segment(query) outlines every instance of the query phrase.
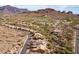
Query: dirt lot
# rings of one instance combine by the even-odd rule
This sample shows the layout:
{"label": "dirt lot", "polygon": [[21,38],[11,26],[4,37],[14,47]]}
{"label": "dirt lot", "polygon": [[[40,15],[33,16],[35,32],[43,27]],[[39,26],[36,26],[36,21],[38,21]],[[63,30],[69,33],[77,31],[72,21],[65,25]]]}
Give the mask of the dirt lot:
{"label": "dirt lot", "polygon": [[27,33],[25,31],[15,30],[17,29],[12,29],[2,26],[0,26],[0,53],[19,53],[19,52],[23,45],[24,41],[25,37],[26,39]]}

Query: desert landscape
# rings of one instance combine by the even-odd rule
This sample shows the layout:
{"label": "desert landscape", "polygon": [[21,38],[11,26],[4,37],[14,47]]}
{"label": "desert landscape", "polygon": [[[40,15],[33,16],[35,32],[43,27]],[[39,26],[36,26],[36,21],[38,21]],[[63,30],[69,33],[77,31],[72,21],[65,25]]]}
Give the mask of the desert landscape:
{"label": "desert landscape", "polygon": [[62,11],[56,11],[56,10],[51,8],[41,9],[35,11],[31,11],[27,9],[21,9],[13,6],[7,5],[5,6],[0,7],[0,54],[74,54],[79,53],[79,42],[78,41],[79,37],[78,39],[79,33],[79,14],[73,14],[73,12],[71,11],[66,12],[64,11],[60,12]]}

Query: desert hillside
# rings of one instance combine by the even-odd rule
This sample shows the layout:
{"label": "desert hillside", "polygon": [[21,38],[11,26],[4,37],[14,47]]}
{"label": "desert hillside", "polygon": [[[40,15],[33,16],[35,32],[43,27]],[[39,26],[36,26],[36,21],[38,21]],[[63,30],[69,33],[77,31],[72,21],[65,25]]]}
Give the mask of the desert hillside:
{"label": "desert hillside", "polygon": [[[1,12],[0,15],[0,53],[24,53],[33,54],[37,53],[42,54],[51,54],[49,53],[54,54],[54,53],[57,54],[63,54],[67,53],[68,54],[75,53],[75,44],[74,46],[75,42],[74,41],[76,40],[75,35],[75,29],[73,27],[77,25],[78,23],[79,25],[79,16],[75,14],[74,14],[71,12],[63,12],[57,11],[53,9],[49,8],[45,8],[47,9],[42,9],[35,11],[22,12],[18,13],[7,13]],[[7,11],[9,12],[9,10]],[[32,34],[29,34],[30,33]],[[24,48],[25,47],[27,48]],[[27,51],[24,51],[25,50]]]}

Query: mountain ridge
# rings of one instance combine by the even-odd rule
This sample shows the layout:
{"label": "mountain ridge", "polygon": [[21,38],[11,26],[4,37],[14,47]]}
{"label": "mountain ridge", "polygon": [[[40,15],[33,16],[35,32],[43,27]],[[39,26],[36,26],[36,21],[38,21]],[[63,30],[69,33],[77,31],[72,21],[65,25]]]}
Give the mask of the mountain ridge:
{"label": "mountain ridge", "polygon": [[8,5],[0,7],[0,12],[5,13],[17,13],[24,12],[28,12],[30,10],[26,9],[23,9],[12,6]]}

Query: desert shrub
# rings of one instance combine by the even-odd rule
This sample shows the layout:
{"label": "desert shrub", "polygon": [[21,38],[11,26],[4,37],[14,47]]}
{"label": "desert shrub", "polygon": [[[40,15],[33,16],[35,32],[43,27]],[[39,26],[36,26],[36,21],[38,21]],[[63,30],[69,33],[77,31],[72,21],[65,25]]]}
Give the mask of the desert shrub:
{"label": "desert shrub", "polygon": [[73,21],[73,18],[71,17],[65,17],[65,19],[68,23],[69,22]]}
{"label": "desert shrub", "polygon": [[56,48],[57,49],[53,52],[55,53],[60,54],[69,54],[73,53],[64,47],[60,47]]}
{"label": "desert shrub", "polygon": [[53,47],[51,43],[48,43],[47,46],[48,49],[52,49],[52,47]]}

